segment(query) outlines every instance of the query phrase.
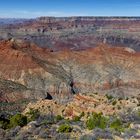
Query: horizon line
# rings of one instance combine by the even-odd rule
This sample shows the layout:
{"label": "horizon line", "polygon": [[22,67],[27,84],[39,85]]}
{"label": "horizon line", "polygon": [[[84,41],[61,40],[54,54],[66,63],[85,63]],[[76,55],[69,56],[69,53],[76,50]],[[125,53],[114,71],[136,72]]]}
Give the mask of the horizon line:
{"label": "horizon line", "polygon": [[88,16],[85,15],[81,16],[82,15],[78,16],[79,15],[75,16],[43,16],[29,17],[0,17],[0,19],[37,19],[42,17],[55,18],[66,18],[79,17],[95,17],[96,18],[97,17],[102,18],[106,17],[107,18],[140,18],[140,16],[121,16],[123,15],[119,16],[120,15],[116,16],[100,16],[96,15],[90,16],[86,15]]}

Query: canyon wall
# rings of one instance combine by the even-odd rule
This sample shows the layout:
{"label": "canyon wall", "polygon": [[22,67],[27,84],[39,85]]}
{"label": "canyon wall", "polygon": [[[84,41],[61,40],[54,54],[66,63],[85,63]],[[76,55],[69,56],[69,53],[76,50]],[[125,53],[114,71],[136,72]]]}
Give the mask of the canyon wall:
{"label": "canyon wall", "polygon": [[27,20],[21,23],[7,25],[0,27],[0,38],[3,39],[13,38],[18,39],[27,40],[31,42],[36,44],[37,46],[50,48],[54,50],[59,50],[65,48],[69,48],[75,50],[90,48],[94,47],[98,45],[98,43],[111,44],[112,46],[116,46],[117,45],[125,47],[129,47],[135,50],[136,51],[140,51],[140,18],[126,17],[62,17],[58,18],[52,17],[40,17],[40,18],[29,20]]}
{"label": "canyon wall", "polygon": [[1,80],[0,85],[4,88],[0,95],[1,97],[1,101],[6,101],[8,102],[12,100],[14,101],[17,99],[45,99],[48,93],[55,99],[59,101],[65,102],[71,98],[73,94],[82,93],[91,93],[98,92],[102,94],[109,94],[113,96],[125,97],[134,96],[138,97],[140,92],[140,53],[133,50],[129,48],[117,47],[113,47],[109,45],[101,44],[97,47],[79,51],[75,50],[66,49],[62,51],[52,52],[46,48],[40,48],[28,42],[24,42],[20,40],[10,40],[6,41],[1,41],[0,44],[0,76]]}

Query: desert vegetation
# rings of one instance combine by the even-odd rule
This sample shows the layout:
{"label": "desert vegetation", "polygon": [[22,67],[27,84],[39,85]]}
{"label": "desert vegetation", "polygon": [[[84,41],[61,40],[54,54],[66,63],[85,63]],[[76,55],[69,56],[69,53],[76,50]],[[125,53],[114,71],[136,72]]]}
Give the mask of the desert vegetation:
{"label": "desert vegetation", "polygon": [[[0,127],[1,137],[19,139],[24,138],[45,139],[49,138],[62,139],[80,139],[82,140],[88,138],[86,139],[94,138],[105,139],[103,138],[110,139],[118,139],[116,138],[128,139],[132,137],[139,138],[140,132],[139,134],[140,120],[140,109],[135,110],[133,109],[125,110],[125,112],[116,113],[111,115],[104,114],[101,112],[90,112],[82,111],[78,115],[70,114],[73,116],[67,116],[66,111],[67,106],[57,115],[55,111],[51,109],[52,105],[48,107],[44,105],[44,106],[40,106],[42,105],[38,103],[37,102],[36,107],[39,106],[39,109],[35,108],[30,108],[31,106],[26,111],[21,114],[17,113],[14,115],[3,114],[3,117],[1,114],[0,121]],[[114,100],[114,97],[108,98],[108,96],[104,94],[105,101],[107,100],[109,104],[116,108],[118,107],[118,102],[123,101],[127,101],[131,99],[121,99],[119,98]],[[47,110],[48,108],[48,113],[46,112],[43,113],[41,110],[45,107]],[[97,97],[102,95],[98,94],[93,94],[92,98],[96,96]],[[47,101],[47,103],[52,102],[54,101]],[[42,103],[45,102],[46,101],[42,101]],[[52,111],[50,114],[50,110]]]}

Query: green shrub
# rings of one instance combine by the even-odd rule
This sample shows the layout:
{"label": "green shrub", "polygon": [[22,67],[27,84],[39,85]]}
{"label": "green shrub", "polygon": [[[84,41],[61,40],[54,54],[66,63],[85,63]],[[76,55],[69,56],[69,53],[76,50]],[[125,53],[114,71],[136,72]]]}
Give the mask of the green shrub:
{"label": "green shrub", "polygon": [[75,116],[73,120],[73,121],[78,122],[76,121],[80,121],[80,120],[85,114],[83,111],[79,116]]}
{"label": "green shrub", "polygon": [[36,109],[31,109],[30,107],[30,111],[26,113],[26,114],[28,118],[28,122],[33,121],[39,117],[39,111]]}
{"label": "green shrub", "polygon": [[0,128],[7,129],[10,127],[9,123],[6,121],[0,121]]}
{"label": "green shrub", "polygon": [[119,111],[121,109],[122,108],[118,105],[117,107]]}
{"label": "green shrub", "polygon": [[113,106],[117,104],[117,101],[115,99],[112,103]]}
{"label": "green shrub", "polygon": [[59,126],[58,131],[58,132],[63,133],[67,133],[72,131],[72,127],[70,125],[66,124],[63,124]]}
{"label": "green shrub", "polygon": [[57,115],[56,117],[56,121],[59,121],[64,119],[65,118],[60,115]]}
{"label": "green shrub", "polygon": [[109,100],[113,99],[113,96],[106,94],[106,98]]}
{"label": "green shrub", "polygon": [[87,119],[86,125],[89,130],[91,130],[97,127],[103,129],[105,129],[107,125],[108,120],[106,120],[108,119],[101,114],[102,113],[96,114],[98,113],[93,113],[88,120]]}
{"label": "green shrub", "polygon": [[124,131],[123,124],[121,120],[120,119],[116,119],[111,123],[110,128],[111,128],[117,131],[122,132]]}
{"label": "green shrub", "polygon": [[73,122],[74,120],[75,122],[80,121],[81,117],[80,116],[76,116],[73,118]]}
{"label": "green shrub", "polygon": [[10,118],[10,127],[22,126],[20,127],[22,127],[27,124],[27,117],[21,114],[17,114],[13,116]]}
{"label": "green shrub", "polygon": [[81,118],[85,116],[85,113],[83,111],[80,115]]}

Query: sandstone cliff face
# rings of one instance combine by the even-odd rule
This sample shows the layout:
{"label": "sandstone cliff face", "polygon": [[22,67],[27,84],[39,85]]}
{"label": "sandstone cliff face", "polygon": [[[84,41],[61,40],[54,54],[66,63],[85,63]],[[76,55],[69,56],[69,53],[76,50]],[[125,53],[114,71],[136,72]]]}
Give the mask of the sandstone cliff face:
{"label": "sandstone cliff face", "polygon": [[54,50],[63,49],[60,47],[66,48],[70,48],[75,50],[89,48],[97,46],[98,43],[105,43],[115,45],[113,46],[119,45],[132,48],[137,51],[140,51],[140,18],[131,18],[109,17],[111,18],[105,17],[73,17],[65,18],[67,17],[61,18],[47,17],[41,17],[36,19],[23,22],[18,24],[8,25],[4,27],[0,27],[0,38],[3,39],[11,38],[27,40],[34,43],[39,46],[41,47],[45,47],[50,48]]}
{"label": "sandstone cliff face", "polygon": [[[50,52],[49,49],[45,49],[39,48],[32,44],[28,42],[18,41],[2,41],[0,44],[0,78],[3,80],[9,80],[5,82],[7,84],[0,83],[0,85],[4,85],[4,89],[1,93],[1,101],[6,101],[8,102],[12,100],[14,101],[20,99],[34,99],[45,98],[49,92],[53,97],[53,98],[61,102],[65,102],[71,99],[72,94],[79,93],[89,93],[98,92],[104,94],[108,93],[114,96],[118,96],[122,97],[127,96],[139,96],[140,90],[140,54],[128,48],[121,48],[119,47],[113,48],[103,44],[100,44],[98,47],[79,51],[66,50],[55,52]],[[17,90],[20,85],[22,90]],[[14,84],[14,88],[11,89],[11,85],[13,87]],[[8,90],[4,90],[7,88]]]}

